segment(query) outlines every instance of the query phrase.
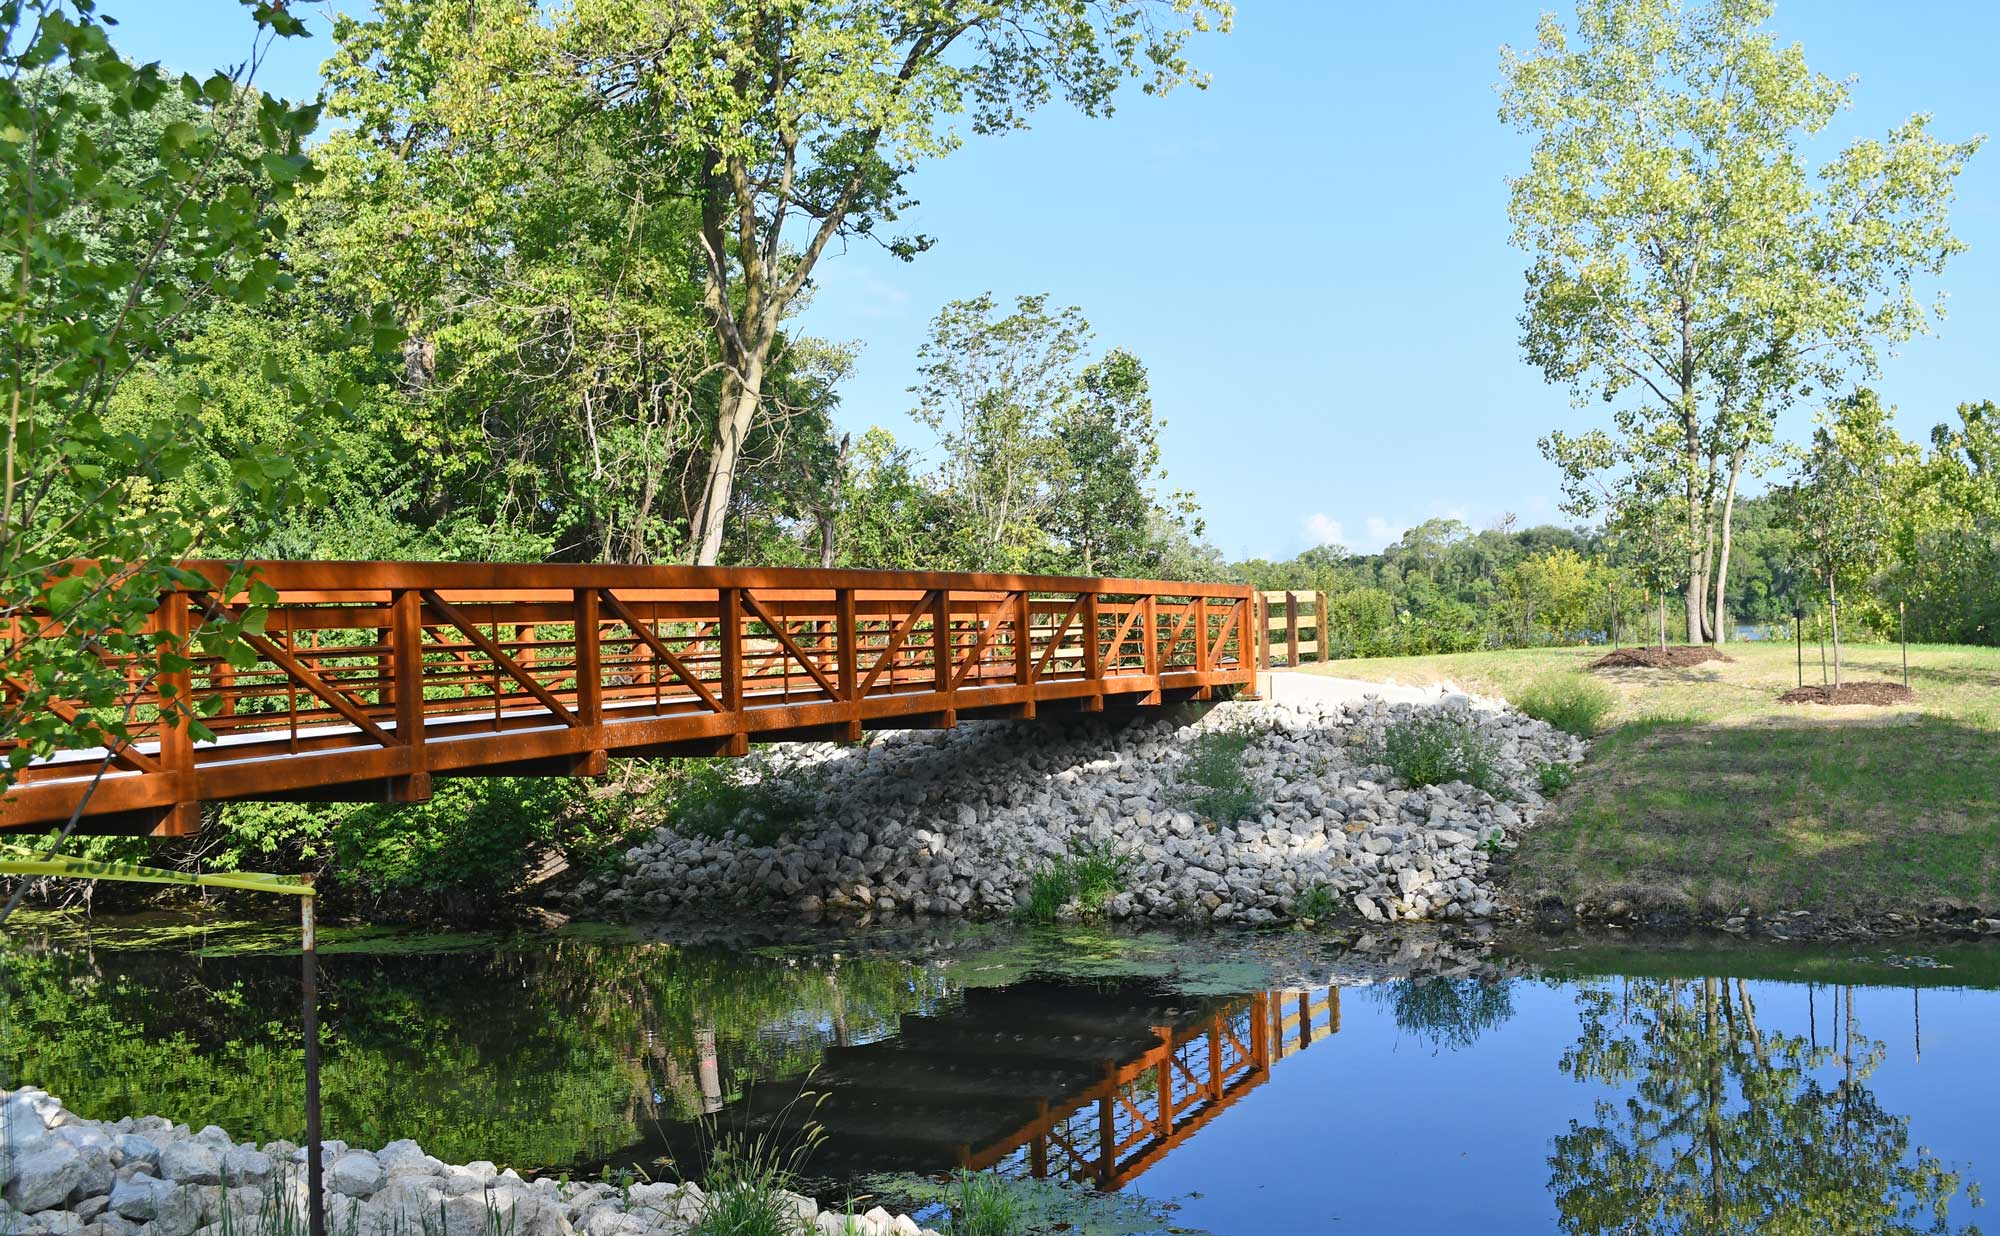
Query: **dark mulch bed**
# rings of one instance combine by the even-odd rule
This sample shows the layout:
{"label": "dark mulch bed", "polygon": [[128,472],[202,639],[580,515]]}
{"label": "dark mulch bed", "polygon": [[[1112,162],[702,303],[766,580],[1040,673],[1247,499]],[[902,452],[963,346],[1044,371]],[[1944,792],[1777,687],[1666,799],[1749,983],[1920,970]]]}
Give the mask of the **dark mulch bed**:
{"label": "dark mulch bed", "polygon": [[1590,663],[1588,669],[1640,668],[1687,668],[1712,661],[1725,661],[1729,659],[1713,647],[1708,645],[1684,646],[1621,648]]}
{"label": "dark mulch bed", "polygon": [[1882,706],[1914,702],[1918,696],[1909,688],[1897,683],[1864,681],[1843,683],[1838,686],[1808,685],[1789,690],[1778,697],[1779,702],[1793,704],[1851,705],[1873,705]]}

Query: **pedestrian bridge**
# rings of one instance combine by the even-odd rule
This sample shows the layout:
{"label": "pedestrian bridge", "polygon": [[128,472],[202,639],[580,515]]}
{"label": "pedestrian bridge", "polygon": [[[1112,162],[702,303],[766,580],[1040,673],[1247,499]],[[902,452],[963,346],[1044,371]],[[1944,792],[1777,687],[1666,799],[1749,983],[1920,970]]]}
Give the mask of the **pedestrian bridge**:
{"label": "pedestrian bridge", "polygon": [[[0,829],[52,829],[80,817],[78,832],[181,835],[197,831],[201,804],[242,800],[423,801],[434,775],[601,775],[610,756],[743,755],[751,742],[857,740],[867,728],[939,728],[970,718],[1032,718],[1211,698],[1218,690],[1255,687],[1258,640],[1254,592],[1246,585],[951,573],[525,564],[258,562],[249,575],[277,594],[234,658],[190,653],[191,669],[150,679],[131,666],[132,720],[125,741],[34,760],[0,800]],[[206,624],[243,616],[246,599],[223,591],[241,563],[184,564],[216,585],[164,594],[148,628],[186,645]],[[195,742],[183,724],[160,724],[161,699],[190,698],[216,738]]]}

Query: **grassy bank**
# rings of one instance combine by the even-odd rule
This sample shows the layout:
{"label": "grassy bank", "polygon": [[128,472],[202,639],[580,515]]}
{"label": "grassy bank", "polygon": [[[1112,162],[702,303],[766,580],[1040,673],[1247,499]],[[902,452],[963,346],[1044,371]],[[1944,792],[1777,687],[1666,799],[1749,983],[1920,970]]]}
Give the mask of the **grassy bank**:
{"label": "grassy bank", "polygon": [[[1913,645],[1909,678],[1918,702],[1890,708],[1782,705],[1775,697],[1797,682],[1793,646],[1739,644],[1728,647],[1729,660],[1682,670],[1626,670],[1592,673],[1617,695],[1603,735],[1553,817],[1525,836],[1511,875],[1515,892],[1527,901],[1555,895],[1570,905],[1682,911],[1703,917],[1802,909],[1837,919],[1973,907],[2000,910],[2000,649]],[[1555,649],[1336,662],[1315,669],[1342,676],[1411,683],[1449,680],[1482,692],[1511,695],[1544,674],[1579,671],[1603,649]],[[1842,678],[1901,681],[1901,654],[1896,645],[1849,648]],[[1806,682],[1819,682],[1817,649],[1808,649]]]}

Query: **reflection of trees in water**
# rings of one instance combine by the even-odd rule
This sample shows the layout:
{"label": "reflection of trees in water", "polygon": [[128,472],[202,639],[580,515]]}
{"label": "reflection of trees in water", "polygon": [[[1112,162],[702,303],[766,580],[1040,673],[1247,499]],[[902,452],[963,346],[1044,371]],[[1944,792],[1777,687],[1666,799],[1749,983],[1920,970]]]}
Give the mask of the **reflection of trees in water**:
{"label": "reflection of trees in water", "polygon": [[[944,981],[921,964],[885,958],[797,959],[724,948],[635,947],[558,941],[523,950],[420,956],[329,955],[321,961],[328,1135],[373,1144],[412,1135],[443,1159],[491,1158],[524,1166],[559,1166],[624,1147],[655,1120],[693,1116],[754,1077],[788,1077],[811,1069],[831,1042],[878,1036],[946,993]],[[243,1138],[298,1137],[303,1123],[295,957],[207,959],[164,953],[33,952],[14,947],[0,955],[0,1076],[47,1087],[84,1115],[162,1114],[200,1126],[213,1121]],[[704,1043],[714,1043],[712,1064],[704,1068]]]}
{"label": "reflection of trees in water", "polygon": [[[1908,1236],[1978,1230],[1950,1226],[1947,1209],[1962,1180],[1926,1148],[1911,1146],[1908,1118],[1885,1111],[1865,1082],[1883,1058],[1882,1044],[1859,1035],[1849,988],[1837,1046],[1824,1047],[1761,1025],[1747,984],[1709,979],[1701,981],[1632,981],[1621,989],[1585,988],[1578,992],[1583,1030],[1561,1066],[1576,1081],[1602,1083],[1626,1092],[1622,1102],[1598,1101],[1592,1124],[1574,1122],[1555,1141],[1550,1184],[1565,1232],[1718,1236],[1811,1233],[1815,1236]],[[1830,1085],[1815,1073],[1839,1065]]]}
{"label": "reflection of trees in water", "polygon": [[1472,1046],[1481,1035],[1512,1018],[1514,1011],[1509,980],[1431,977],[1399,980],[1375,987],[1376,998],[1388,1002],[1398,1028],[1425,1041],[1435,1050],[1459,1050]]}

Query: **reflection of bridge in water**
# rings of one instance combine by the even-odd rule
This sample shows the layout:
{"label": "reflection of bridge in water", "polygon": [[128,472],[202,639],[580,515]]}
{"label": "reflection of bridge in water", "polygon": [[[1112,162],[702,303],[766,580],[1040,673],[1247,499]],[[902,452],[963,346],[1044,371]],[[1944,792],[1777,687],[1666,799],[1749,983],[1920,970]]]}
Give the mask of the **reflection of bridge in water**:
{"label": "reflection of bridge in water", "polygon": [[[1099,987],[1038,979],[1007,987],[969,990],[961,1007],[931,1015],[906,1014],[896,1037],[861,1045],[831,1047],[811,1078],[754,1083],[713,1117],[718,1131],[796,1144],[815,1124],[826,1136],[807,1166],[812,1175],[850,1178],[883,1171],[934,1173],[959,1167],[1082,1183],[1113,1191],[1132,1181],[1269,1077],[1275,1063],[1340,1030],[1339,989],[1269,991],[1229,997],[1186,997],[1131,983]],[[662,1127],[659,1144],[619,1159],[649,1158],[663,1150],[690,1155],[701,1141],[695,1125]]]}

